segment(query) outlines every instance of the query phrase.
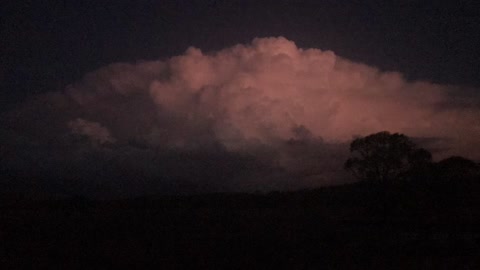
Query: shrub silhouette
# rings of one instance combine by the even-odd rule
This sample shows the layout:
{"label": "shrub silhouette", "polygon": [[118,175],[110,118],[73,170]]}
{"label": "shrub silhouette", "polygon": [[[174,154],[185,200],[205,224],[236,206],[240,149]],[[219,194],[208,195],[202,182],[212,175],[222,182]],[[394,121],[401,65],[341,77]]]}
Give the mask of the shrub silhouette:
{"label": "shrub silhouette", "polygon": [[463,157],[459,156],[452,156],[442,160],[435,164],[436,166],[436,170],[439,179],[449,182],[450,181],[461,180],[465,180],[470,179],[477,175],[479,170],[479,165],[473,161]]}

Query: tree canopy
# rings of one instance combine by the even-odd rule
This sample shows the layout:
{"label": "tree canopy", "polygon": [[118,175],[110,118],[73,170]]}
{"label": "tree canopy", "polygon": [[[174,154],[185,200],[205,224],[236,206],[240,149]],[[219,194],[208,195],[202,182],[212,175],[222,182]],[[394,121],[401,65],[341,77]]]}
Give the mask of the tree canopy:
{"label": "tree canopy", "polygon": [[439,180],[449,181],[456,180],[466,180],[474,178],[478,178],[480,170],[480,165],[469,159],[459,156],[451,156],[436,163],[436,173],[438,176]]}
{"label": "tree canopy", "polygon": [[418,147],[407,136],[397,133],[391,134],[385,130],[365,137],[361,137],[357,138],[351,142],[350,147],[351,157],[345,163],[345,168],[351,172],[356,177],[361,180],[368,180],[384,182],[401,178],[405,176],[408,171],[414,168],[420,167],[431,162],[432,156],[427,150]]}

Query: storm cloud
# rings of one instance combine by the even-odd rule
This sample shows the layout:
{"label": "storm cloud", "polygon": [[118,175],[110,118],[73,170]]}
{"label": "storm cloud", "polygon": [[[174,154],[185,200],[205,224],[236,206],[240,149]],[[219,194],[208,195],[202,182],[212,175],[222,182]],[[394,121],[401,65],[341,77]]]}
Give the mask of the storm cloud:
{"label": "storm cloud", "polygon": [[[121,172],[130,167],[131,176],[126,178],[150,179],[159,184],[158,189],[174,186],[173,191],[186,186],[204,187],[208,190],[261,190],[309,187],[349,181],[341,169],[348,150],[347,144],[354,137],[384,130],[403,133],[426,143],[440,157],[452,154],[458,154],[480,160],[480,117],[479,98],[472,91],[455,86],[440,85],[422,81],[406,81],[399,72],[381,71],[376,68],[337,56],[334,52],[299,48],[292,41],[279,37],[254,39],[251,44],[239,45],[213,52],[203,52],[197,48],[188,48],[184,54],[164,60],[112,64],[87,74],[81,81],[74,83],[61,92],[53,92],[32,98],[17,108],[2,115],[2,140],[7,142],[3,147],[2,161],[5,168],[41,167],[46,170],[59,170],[69,164],[79,170],[93,170],[88,164],[96,157],[110,169],[99,168],[85,175],[89,177],[110,170],[121,178]],[[29,155],[31,160],[26,162],[21,155]],[[138,180],[134,185],[150,185]],[[65,175],[71,175],[71,170],[64,170]],[[122,170],[113,169],[121,164]],[[118,188],[112,179],[112,186]]]}

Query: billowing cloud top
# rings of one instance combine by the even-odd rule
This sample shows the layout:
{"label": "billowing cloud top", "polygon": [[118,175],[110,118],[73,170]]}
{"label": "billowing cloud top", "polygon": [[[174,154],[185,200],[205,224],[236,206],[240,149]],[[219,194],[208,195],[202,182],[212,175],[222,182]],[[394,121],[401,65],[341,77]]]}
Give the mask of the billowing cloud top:
{"label": "billowing cloud top", "polygon": [[[343,59],[330,51],[297,48],[294,42],[280,38],[257,38],[249,45],[239,45],[216,52],[204,53],[198,48],[189,48],[185,54],[162,61],[151,61],[132,64],[113,64],[86,75],[84,79],[60,93],[50,93],[39,97],[13,112],[8,113],[2,120],[9,129],[8,134],[21,134],[22,138],[30,136],[41,142],[62,138],[69,143],[68,134],[84,135],[101,144],[108,143],[141,145],[145,148],[175,149],[179,150],[222,149],[226,152],[248,154],[273,163],[289,171],[296,171],[300,166],[298,161],[313,153],[307,151],[290,149],[287,142],[298,141],[322,147],[314,157],[322,156],[324,163],[332,156],[345,150],[334,151],[327,146],[337,145],[339,150],[356,135],[365,135],[384,130],[403,133],[415,138],[437,138],[430,147],[444,149],[443,155],[459,154],[476,159],[480,159],[480,111],[478,98],[457,87],[439,85],[421,81],[408,82],[398,72],[382,72],[375,68]],[[321,171],[313,165],[308,170],[315,168],[315,175],[330,175],[327,168]],[[37,124],[18,124],[18,118],[27,123],[33,121]]]}

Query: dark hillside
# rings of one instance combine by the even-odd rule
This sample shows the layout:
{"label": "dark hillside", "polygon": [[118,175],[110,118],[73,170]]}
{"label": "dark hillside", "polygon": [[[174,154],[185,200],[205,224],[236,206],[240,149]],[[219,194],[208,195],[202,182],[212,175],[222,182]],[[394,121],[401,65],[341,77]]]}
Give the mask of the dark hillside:
{"label": "dark hillside", "polygon": [[3,198],[0,218],[1,258],[2,269],[50,269],[54,266],[64,269],[142,269],[156,266],[165,269],[268,269],[273,268],[304,269],[477,269],[480,265],[480,207],[478,186],[469,186],[468,196],[453,196],[454,189],[445,189],[440,185],[403,183],[384,185],[360,183],[356,184],[293,192],[277,192],[266,194],[216,194],[174,197],[150,197],[112,201],[92,201],[82,198],[34,201],[11,198]]}

